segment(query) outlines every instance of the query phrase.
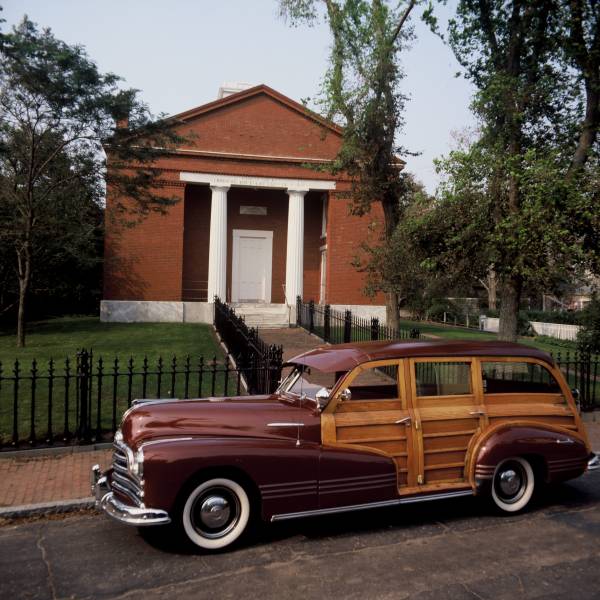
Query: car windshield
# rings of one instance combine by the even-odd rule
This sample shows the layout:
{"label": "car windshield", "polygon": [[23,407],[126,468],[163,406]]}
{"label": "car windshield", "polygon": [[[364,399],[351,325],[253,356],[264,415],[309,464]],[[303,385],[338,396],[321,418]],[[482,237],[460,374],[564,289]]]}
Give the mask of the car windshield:
{"label": "car windshield", "polygon": [[320,389],[325,388],[330,392],[336,382],[344,373],[328,373],[320,371],[314,368],[309,368],[302,365],[289,365],[282,371],[282,380],[277,392],[300,396],[305,393],[308,398],[316,400],[316,394]]}

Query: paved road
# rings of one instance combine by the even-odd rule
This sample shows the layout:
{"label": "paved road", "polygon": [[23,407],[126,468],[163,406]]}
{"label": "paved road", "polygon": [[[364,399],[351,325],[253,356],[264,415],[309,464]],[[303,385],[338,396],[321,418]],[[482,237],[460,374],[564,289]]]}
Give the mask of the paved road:
{"label": "paved road", "polygon": [[137,529],[124,527],[101,516],[86,515],[0,527],[0,598],[119,598],[152,600],[160,598],[232,598],[335,599],[406,598],[455,600],[532,598],[559,599],[600,598],[600,472],[546,492],[529,513],[511,517],[493,516],[484,504],[474,498],[281,524],[264,529],[252,543],[230,553],[206,556],[163,536],[141,535]]}

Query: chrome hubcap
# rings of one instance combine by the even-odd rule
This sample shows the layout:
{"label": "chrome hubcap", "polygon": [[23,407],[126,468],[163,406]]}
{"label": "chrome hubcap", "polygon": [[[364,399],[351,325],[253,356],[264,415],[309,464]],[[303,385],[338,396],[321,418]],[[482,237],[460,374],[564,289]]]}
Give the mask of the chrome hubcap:
{"label": "chrome hubcap", "polygon": [[525,492],[527,485],[527,475],[518,461],[507,461],[497,473],[494,482],[496,493],[500,499],[504,502],[512,504],[519,501]]}
{"label": "chrome hubcap", "polygon": [[515,471],[511,469],[504,471],[500,474],[500,486],[502,490],[505,495],[510,496],[514,495],[519,489],[520,485],[520,479]]}
{"label": "chrome hubcap", "polygon": [[231,490],[225,487],[215,487],[206,490],[196,499],[192,508],[192,523],[195,530],[204,537],[214,539],[223,537],[233,530],[239,521],[241,510],[240,502],[236,494]]}
{"label": "chrome hubcap", "polygon": [[224,525],[229,519],[231,511],[227,499],[221,496],[212,495],[205,499],[202,503],[200,511],[200,518],[203,524],[210,528],[216,529]]}

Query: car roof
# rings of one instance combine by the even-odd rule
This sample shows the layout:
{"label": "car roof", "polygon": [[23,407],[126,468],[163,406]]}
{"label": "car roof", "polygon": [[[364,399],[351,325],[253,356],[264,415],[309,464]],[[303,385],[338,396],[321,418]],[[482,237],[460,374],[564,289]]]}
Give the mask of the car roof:
{"label": "car roof", "polygon": [[404,340],[380,341],[331,345],[324,345],[289,359],[287,364],[301,364],[326,372],[348,371],[358,365],[369,361],[413,357],[423,357],[502,356],[527,357],[539,359],[552,366],[554,361],[550,354],[532,347],[516,343],[491,341],[428,340]]}

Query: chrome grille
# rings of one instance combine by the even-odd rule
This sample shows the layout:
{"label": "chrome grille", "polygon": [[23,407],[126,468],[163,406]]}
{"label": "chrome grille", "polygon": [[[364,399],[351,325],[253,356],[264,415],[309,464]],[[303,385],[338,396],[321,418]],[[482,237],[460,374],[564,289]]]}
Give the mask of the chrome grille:
{"label": "chrome grille", "polygon": [[144,496],[143,485],[143,481],[138,480],[129,470],[128,465],[133,456],[132,451],[122,442],[115,440],[113,447],[114,448],[112,465],[113,469],[112,480],[112,487],[121,494],[125,496],[137,506],[142,507],[144,506],[143,500]]}

